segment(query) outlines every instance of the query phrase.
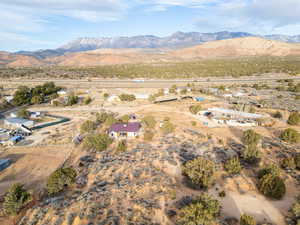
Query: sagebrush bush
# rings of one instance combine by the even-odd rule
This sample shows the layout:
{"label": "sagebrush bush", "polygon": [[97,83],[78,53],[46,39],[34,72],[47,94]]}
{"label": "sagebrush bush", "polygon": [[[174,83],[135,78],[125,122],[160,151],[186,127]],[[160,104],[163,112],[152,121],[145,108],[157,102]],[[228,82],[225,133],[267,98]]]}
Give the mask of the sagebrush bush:
{"label": "sagebrush bush", "polygon": [[286,189],[284,181],[278,176],[275,175],[270,173],[265,175],[261,178],[259,180],[258,188],[261,193],[268,197],[276,199],[280,199],[285,195]]}
{"label": "sagebrush bush", "polygon": [[251,216],[246,214],[242,214],[244,215],[241,215],[240,220],[240,225],[255,225],[257,224],[255,219]]}
{"label": "sagebrush bush", "polygon": [[200,186],[202,188],[206,188],[210,187],[213,183],[215,179],[216,166],[215,163],[207,159],[200,157],[196,158],[196,159],[189,161],[185,164],[184,165],[182,169],[184,175],[185,175],[191,180],[193,184]]}
{"label": "sagebrush bush", "polygon": [[199,225],[197,224],[206,225],[211,225],[215,224],[216,220],[220,213],[221,207],[218,201],[219,200],[214,199],[210,196],[206,194],[204,194],[199,196],[199,197],[195,199],[189,204],[179,210],[177,217],[177,223],[181,225],[188,225],[186,224],[195,225]]}
{"label": "sagebrush bush", "polygon": [[231,159],[226,162],[225,167],[225,168],[229,174],[235,175],[240,173],[242,169],[240,162],[238,157],[235,157]]}

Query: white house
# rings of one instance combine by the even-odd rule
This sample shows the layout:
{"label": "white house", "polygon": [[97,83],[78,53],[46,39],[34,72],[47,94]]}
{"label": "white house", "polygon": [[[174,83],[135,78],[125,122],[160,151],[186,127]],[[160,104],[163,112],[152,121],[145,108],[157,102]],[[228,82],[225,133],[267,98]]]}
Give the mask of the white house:
{"label": "white house", "polygon": [[13,99],[15,97],[11,96],[5,96],[4,98],[9,104]]}
{"label": "white house", "polygon": [[141,124],[138,122],[130,122],[128,123],[117,123],[112,125],[108,131],[110,137],[115,138],[133,138],[139,136],[141,127]]}
{"label": "white house", "polygon": [[150,95],[148,94],[135,94],[136,99],[140,99],[145,100],[149,99]]}
{"label": "white house", "polygon": [[115,95],[112,95],[108,97],[107,100],[109,102],[115,102],[120,101],[120,100],[119,96]]}

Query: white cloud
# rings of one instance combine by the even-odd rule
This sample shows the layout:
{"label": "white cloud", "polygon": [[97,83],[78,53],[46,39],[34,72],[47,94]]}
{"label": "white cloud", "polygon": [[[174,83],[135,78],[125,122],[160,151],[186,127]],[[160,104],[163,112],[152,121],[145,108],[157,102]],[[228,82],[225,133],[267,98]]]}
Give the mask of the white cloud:
{"label": "white cloud", "polygon": [[300,30],[291,27],[298,28],[300,24],[300,1],[298,0],[256,0],[228,0],[214,6],[206,8],[205,17],[200,18],[196,23],[197,27],[210,31],[215,30],[221,30],[244,31],[259,33],[271,33],[284,31],[286,33],[300,34]]}
{"label": "white cloud", "polygon": [[55,43],[47,41],[36,40],[31,37],[21,34],[16,33],[4,32],[0,32],[0,42],[2,47],[1,47],[0,51],[2,50],[17,51],[21,49],[32,49],[32,46],[42,46],[45,48],[47,48],[55,46]]}

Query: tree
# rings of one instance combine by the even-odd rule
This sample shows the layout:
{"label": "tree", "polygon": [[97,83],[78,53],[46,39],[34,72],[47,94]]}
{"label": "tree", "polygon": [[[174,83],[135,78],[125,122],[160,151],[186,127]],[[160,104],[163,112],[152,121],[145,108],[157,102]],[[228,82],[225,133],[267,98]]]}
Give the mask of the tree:
{"label": "tree", "polygon": [[296,218],[300,218],[300,203],[298,200],[297,202],[293,204],[292,209],[291,209],[293,214]]}
{"label": "tree", "polygon": [[281,172],[279,167],[275,164],[271,164],[267,165],[258,172],[258,179],[262,178],[264,175],[269,174],[273,174],[275,176],[280,176],[280,172]]}
{"label": "tree", "polygon": [[202,194],[192,201],[192,202],[180,209],[177,218],[177,223],[181,225],[199,225],[197,224],[206,225],[211,225],[215,224],[216,220],[220,213],[221,207],[218,201],[219,200],[214,199],[210,196],[206,194]]}
{"label": "tree", "polygon": [[280,177],[275,175],[271,173],[264,175],[263,177],[259,179],[258,188],[261,193],[268,197],[276,199],[280,199],[285,195],[286,189],[284,182]]}
{"label": "tree", "polygon": [[82,133],[88,133],[94,131],[97,127],[96,123],[92,121],[88,120],[86,121],[81,125],[80,130]]}
{"label": "tree", "polygon": [[201,112],[202,106],[200,105],[192,105],[192,107],[191,105],[189,109],[191,113],[196,115],[200,110]]}
{"label": "tree", "polygon": [[96,122],[100,124],[104,123],[108,117],[109,115],[109,114],[105,112],[100,112],[102,113],[97,113],[96,116]]}
{"label": "tree", "polygon": [[282,119],[283,117],[282,113],[279,111],[277,111],[277,112],[273,114],[273,117],[278,119]]}
{"label": "tree", "polygon": [[255,130],[249,129],[251,130],[248,130],[244,132],[242,137],[242,141],[244,145],[257,145],[261,139],[261,136],[254,131]]}
{"label": "tree", "polygon": [[240,173],[242,169],[241,165],[240,164],[239,158],[237,157],[235,157],[231,159],[226,162],[225,167],[225,168],[229,174],[235,175]]}
{"label": "tree", "polygon": [[255,220],[252,216],[246,214],[242,214],[244,215],[241,215],[240,220],[240,225],[255,225],[257,224]]}
{"label": "tree", "polygon": [[156,123],[156,121],[154,117],[152,116],[146,116],[142,119],[142,123],[148,128],[152,128],[151,129],[155,127]]}
{"label": "tree", "polygon": [[33,96],[31,99],[31,104],[39,104],[43,103],[44,100],[43,97],[39,96]]}
{"label": "tree", "polygon": [[191,180],[193,184],[198,185],[202,188],[206,188],[210,187],[213,183],[215,179],[215,165],[213,162],[202,157],[199,157],[195,159],[190,161],[189,161],[183,166],[182,170],[184,175],[185,175]]}
{"label": "tree", "polygon": [[86,136],[83,143],[84,143],[84,147],[90,150],[103,151],[107,149],[112,142],[112,141],[107,134],[88,134],[90,135]]}
{"label": "tree", "polygon": [[21,109],[17,112],[17,116],[21,118],[29,119],[31,115],[31,113],[25,109]]}
{"label": "tree", "polygon": [[297,169],[300,170],[300,153],[297,153],[294,158],[294,159],[296,166]]}
{"label": "tree", "polygon": [[172,86],[169,90],[169,92],[175,94],[177,89],[177,85],[172,85]]}
{"label": "tree", "polygon": [[146,130],[144,134],[144,140],[147,141],[152,141],[153,137],[154,137],[154,133],[148,130]]}
{"label": "tree", "polygon": [[92,98],[88,96],[88,97],[84,99],[84,104],[87,105],[91,103],[92,102]]}
{"label": "tree", "polygon": [[25,86],[20,86],[14,94],[13,100],[12,101],[15,106],[19,106],[27,104],[29,104],[31,100],[31,91],[29,87]]}
{"label": "tree", "polygon": [[175,128],[175,126],[169,121],[164,121],[162,126],[161,129],[164,134],[168,134],[173,132]]}
{"label": "tree", "polygon": [[74,183],[77,175],[76,171],[72,168],[71,167],[67,168],[60,168],[58,169],[50,175],[47,181],[47,189],[49,194],[55,194],[60,192],[64,190],[65,187],[69,186]]}
{"label": "tree", "polygon": [[255,164],[259,162],[261,157],[261,153],[258,147],[254,144],[249,144],[251,145],[246,145],[246,146],[243,152],[243,157],[245,161],[251,164]]}
{"label": "tree", "polygon": [[299,133],[295,130],[291,128],[288,128],[283,131],[282,131],[280,135],[280,139],[281,139],[286,142],[293,143],[298,143],[300,141],[300,137]]}
{"label": "tree", "polygon": [[132,101],[136,100],[136,99],[135,95],[127,94],[121,94],[119,97],[121,101]]}
{"label": "tree", "polygon": [[7,193],[4,198],[3,207],[4,211],[8,214],[10,215],[14,215],[18,213],[24,205],[28,203],[32,199],[31,195],[24,187],[24,186],[18,183],[17,184],[13,184],[9,189]]}
{"label": "tree", "polygon": [[126,115],[122,116],[120,120],[122,121],[120,122],[127,123],[128,123],[130,119],[130,116],[129,115]]}
{"label": "tree", "polygon": [[286,157],[288,158],[284,158],[281,162],[281,164],[282,168],[287,169],[294,170],[296,168],[296,164],[294,158],[292,157]]}
{"label": "tree", "polygon": [[123,140],[119,142],[117,148],[117,152],[125,152],[127,149],[127,144],[125,140]]}
{"label": "tree", "polygon": [[77,104],[79,100],[79,97],[75,95],[73,94],[75,93],[73,93],[69,95],[67,99],[67,105],[70,106]]}
{"label": "tree", "polygon": [[300,121],[300,114],[297,112],[292,112],[289,117],[287,123],[290,125],[299,125]]}
{"label": "tree", "polygon": [[110,126],[118,122],[119,121],[115,118],[114,114],[110,113],[112,114],[107,114],[107,116],[104,123],[106,124],[104,125]]}

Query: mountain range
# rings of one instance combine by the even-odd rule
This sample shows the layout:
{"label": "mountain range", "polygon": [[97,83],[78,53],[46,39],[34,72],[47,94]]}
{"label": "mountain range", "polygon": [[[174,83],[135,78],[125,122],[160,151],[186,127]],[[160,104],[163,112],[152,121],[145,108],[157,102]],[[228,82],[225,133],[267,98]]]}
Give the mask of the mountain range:
{"label": "mountain range", "polygon": [[[68,66],[75,67],[96,66],[107,65],[128,64],[178,62],[187,61],[192,61],[204,59],[221,58],[229,58],[271,56],[275,57],[300,56],[300,43],[290,43],[264,39],[266,38],[254,37],[244,37],[240,38],[236,38],[213,41],[202,43],[194,46],[174,49],[175,48],[105,48],[76,52],[66,52],[62,55],[53,54],[44,58],[39,58],[33,55],[27,55],[4,52],[0,52],[0,66],[18,67],[47,66]],[[44,52],[39,51],[41,55]]]}
{"label": "mountain range", "polygon": [[291,43],[300,43],[300,35],[291,36],[287,35],[256,35],[244,32],[235,32],[221,31],[223,32],[211,33],[187,32],[188,33],[178,32],[166,37],[159,37],[152,35],[145,35],[129,37],[105,37],[93,38],[87,37],[83,38],[79,38],[56,49],[52,49],[33,51],[20,51],[15,53],[21,55],[32,56],[38,59],[44,59],[48,57],[60,56],[66,53],[78,52],[111,48],[109,49],[138,48],[145,48],[149,49],[164,48],[169,49],[189,47],[198,45],[207,42],[237,38],[248,37],[259,37],[267,39]]}

